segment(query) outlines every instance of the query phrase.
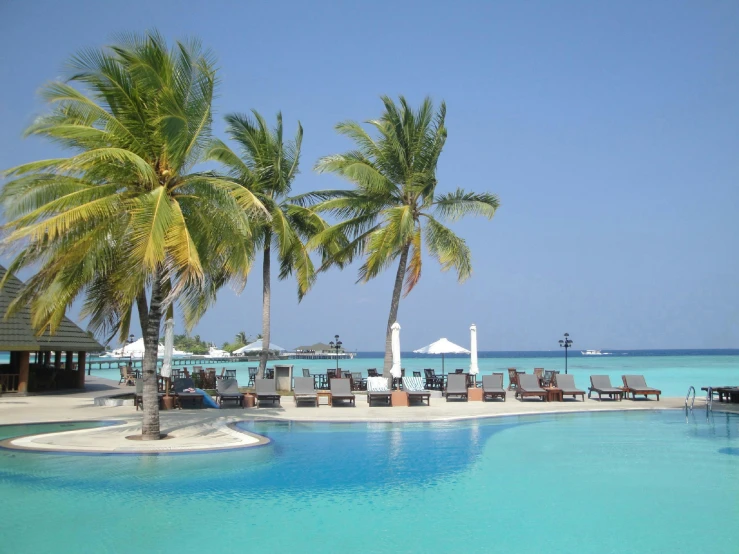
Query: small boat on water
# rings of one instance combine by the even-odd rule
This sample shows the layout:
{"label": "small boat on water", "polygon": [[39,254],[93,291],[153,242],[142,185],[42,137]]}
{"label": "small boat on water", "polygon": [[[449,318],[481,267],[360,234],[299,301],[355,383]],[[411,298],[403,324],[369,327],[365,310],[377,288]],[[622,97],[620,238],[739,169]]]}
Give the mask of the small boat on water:
{"label": "small boat on water", "polygon": [[609,355],[609,353],[604,353],[600,350],[588,350],[584,351],[580,351],[583,356],[592,356]]}

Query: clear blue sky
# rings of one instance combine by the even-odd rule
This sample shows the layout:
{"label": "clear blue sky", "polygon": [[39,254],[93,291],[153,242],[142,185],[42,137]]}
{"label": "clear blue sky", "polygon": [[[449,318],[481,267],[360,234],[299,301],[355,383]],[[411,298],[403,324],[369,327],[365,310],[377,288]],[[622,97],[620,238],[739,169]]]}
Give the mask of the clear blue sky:
{"label": "clear blue sky", "polygon": [[[36,93],[41,84],[60,75],[63,62],[79,48],[106,44],[116,32],[157,28],[171,39],[195,34],[218,54],[221,81],[215,131],[221,135],[223,114],[255,108],[269,117],[281,109],[288,129],[299,119],[305,128],[301,174],[295,182],[295,192],[343,186],[336,178],[311,172],[317,157],[350,149],[350,142],[334,133],[334,123],[346,119],[366,120],[380,115],[380,94],[403,94],[415,104],[426,95],[447,102],[449,136],[438,170],[441,191],[459,187],[497,192],[503,205],[493,221],[471,220],[454,225],[473,250],[474,275],[462,286],[427,258],[421,283],[400,305],[402,350],[415,349],[443,336],[468,346],[468,325],[477,323],[481,350],[552,349],[567,330],[578,348],[715,348],[739,346],[739,219],[739,137],[739,3],[732,1],[559,1],[315,3],[311,2],[39,1],[10,1],[0,3],[0,164],[2,168],[58,154],[49,144],[19,138],[23,129],[42,108]],[[292,281],[273,286],[273,341],[286,347],[328,339],[338,332],[349,349],[382,350],[394,271],[366,285],[355,285],[356,268],[324,274],[299,306]],[[226,289],[195,331],[219,344],[241,329],[252,335],[261,330],[260,278],[257,270],[240,297]]]}

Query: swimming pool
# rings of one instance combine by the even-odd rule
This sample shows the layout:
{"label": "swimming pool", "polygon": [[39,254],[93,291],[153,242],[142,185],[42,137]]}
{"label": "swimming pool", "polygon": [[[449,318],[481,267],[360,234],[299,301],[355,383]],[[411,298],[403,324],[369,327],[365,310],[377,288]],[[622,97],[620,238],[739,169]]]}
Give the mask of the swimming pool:
{"label": "swimming pool", "polygon": [[[4,530],[0,550],[18,552],[147,551],[188,553],[208,551],[345,552],[578,552],[736,552],[733,535],[739,514],[739,416],[717,413],[707,422],[703,411],[686,418],[680,410],[513,417],[451,423],[401,424],[368,423],[328,424],[252,421],[240,424],[244,429],[268,436],[273,441],[264,447],[212,454],[153,456],[104,456],[47,454],[0,450],[0,517]],[[0,428],[0,436],[28,433],[29,429]]]}

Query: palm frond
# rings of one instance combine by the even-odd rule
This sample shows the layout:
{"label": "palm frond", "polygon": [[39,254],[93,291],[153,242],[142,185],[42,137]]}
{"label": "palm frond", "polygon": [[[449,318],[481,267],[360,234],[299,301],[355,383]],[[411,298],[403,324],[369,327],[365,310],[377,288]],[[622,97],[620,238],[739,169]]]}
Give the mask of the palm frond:
{"label": "palm frond", "polygon": [[440,264],[443,272],[455,268],[460,282],[466,280],[470,275],[472,270],[471,263],[471,253],[465,241],[432,217],[426,214],[426,244],[430,253]]}
{"label": "palm frond", "polygon": [[434,202],[434,206],[437,212],[441,217],[455,221],[467,215],[483,216],[491,220],[499,206],[499,200],[497,196],[490,193],[482,193],[466,192],[462,189],[458,189],[454,192],[437,196]]}

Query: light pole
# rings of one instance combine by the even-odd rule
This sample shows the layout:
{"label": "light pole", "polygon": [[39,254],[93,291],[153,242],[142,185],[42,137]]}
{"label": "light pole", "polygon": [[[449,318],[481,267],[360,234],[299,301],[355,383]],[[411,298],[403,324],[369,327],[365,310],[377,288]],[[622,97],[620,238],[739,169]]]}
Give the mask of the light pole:
{"label": "light pole", "polygon": [[[133,362],[131,350],[129,350],[129,366],[133,371]],[[128,340],[126,341],[129,346],[134,342],[134,338],[135,338],[133,334],[130,334]]]}
{"label": "light pole", "polygon": [[336,358],[336,365],[337,377],[339,377],[338,373],[339,367],[339,360],[338,355],[343,343],[339,339],[338,333],[335,337],[335,341],[330,341],[329,346],[335,350]]}
{"label": "light pole", "polygon": [[569,333],[564,333],[564,339],[559,341],[559,345],[565,349],[565,373],[568,374],[568,350],[571,346],[573,341],[569,339]]}

